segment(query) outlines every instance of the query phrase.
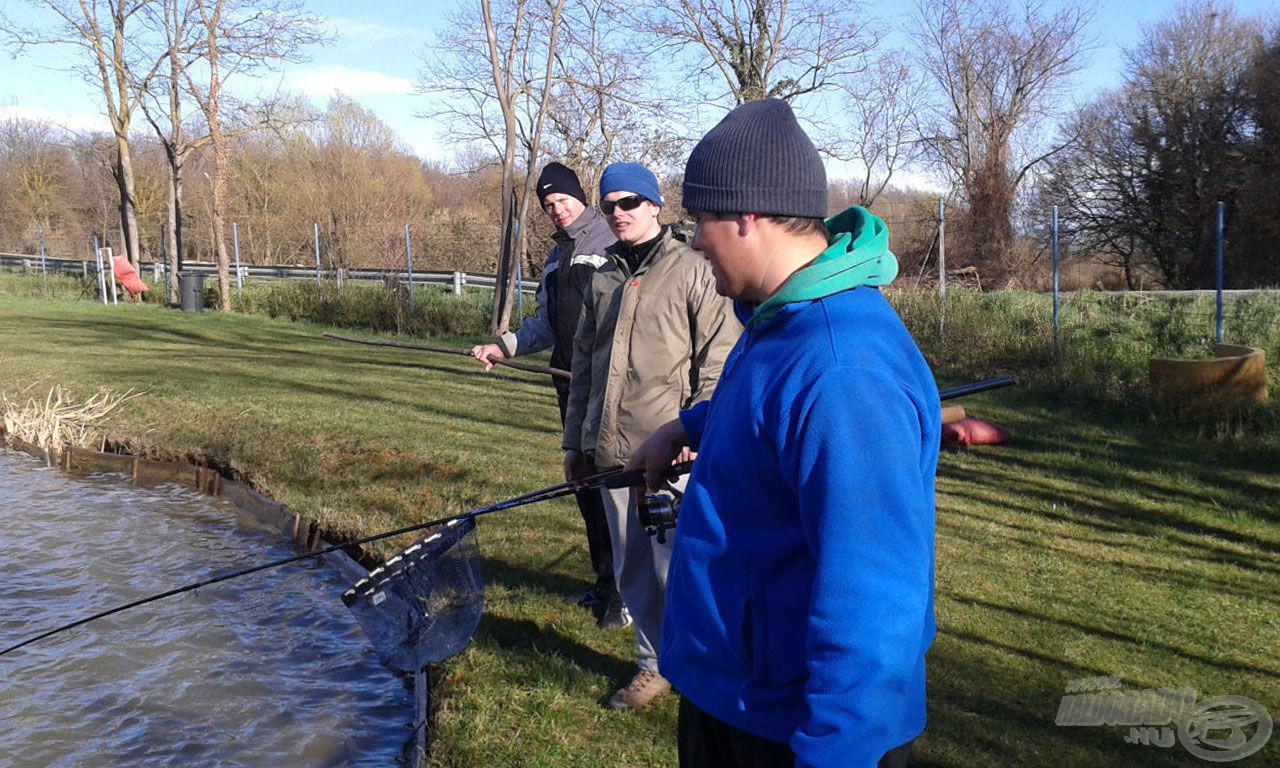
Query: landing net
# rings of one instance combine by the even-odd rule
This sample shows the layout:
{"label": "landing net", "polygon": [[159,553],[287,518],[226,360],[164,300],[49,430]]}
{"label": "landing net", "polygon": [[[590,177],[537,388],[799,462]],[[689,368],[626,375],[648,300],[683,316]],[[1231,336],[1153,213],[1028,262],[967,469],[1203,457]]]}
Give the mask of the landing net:
{"label": "landing net", "polygon": [[477,627],[483,608],[483,585],[473,517],[447,523],[370,573],[342,595],[343,602],[351,610],[382,662],[389,667],[404,672],[414,672],[451,656],[464,648]]}

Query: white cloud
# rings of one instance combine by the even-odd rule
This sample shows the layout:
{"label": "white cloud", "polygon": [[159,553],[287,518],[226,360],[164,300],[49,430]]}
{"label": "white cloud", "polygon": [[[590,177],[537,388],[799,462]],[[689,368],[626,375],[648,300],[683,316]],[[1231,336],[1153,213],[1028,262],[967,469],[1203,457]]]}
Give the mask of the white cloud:
{"label": "white cloud", "polygon": [[354,97],[374,95],[400,95],[412,93],[414,85],[410,80],[378,72],[352,69],[336,65],[331,65],[290,71],[284,75],[283,84],[286,89],[299,92],[311,97],[326,97],[338,92]]}
{"label": "white cloud", "polygon": [[424,39],[430,34],[409,26],[395,26],[373,23],[347,18],[328,18],[328,22],[340,41],[344,43],[358,42],[363,43],[384,43],[390,41],[405,39]]}

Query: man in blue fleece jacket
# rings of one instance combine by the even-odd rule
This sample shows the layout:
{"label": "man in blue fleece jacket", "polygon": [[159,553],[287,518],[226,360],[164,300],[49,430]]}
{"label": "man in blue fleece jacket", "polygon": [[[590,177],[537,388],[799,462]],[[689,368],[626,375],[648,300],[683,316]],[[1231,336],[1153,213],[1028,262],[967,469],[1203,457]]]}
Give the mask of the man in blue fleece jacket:
{"label": "man in blue fleece jacket", "polygon": [[698,223],[693,245],[711,263],[718,291],[732,298],[746,329],[727,360],[715,395],[664,426],[633,454],[629,469],[644,468],[651,488],[685,444],[698,451],[679,516],[670,568],[659,663],[663,673],[682,695],[678,735],[681,766],[810,766],[860,768],[905,766],[910,744],[925,727],[925,654],[935,634],[933,611],[934,483],[940,436],[939,394],[925,359],[879,290],[898,270],[883,222],[857,206],[825,221],[828,188],[821,159],[785,101],[767,100],[744,104],[727,115],[694,149],[686,166],[682,202]]}

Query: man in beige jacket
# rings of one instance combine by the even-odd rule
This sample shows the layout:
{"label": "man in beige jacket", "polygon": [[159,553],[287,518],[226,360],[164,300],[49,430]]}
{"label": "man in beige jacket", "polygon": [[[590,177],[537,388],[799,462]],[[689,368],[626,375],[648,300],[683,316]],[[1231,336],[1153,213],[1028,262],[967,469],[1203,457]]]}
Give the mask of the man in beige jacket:
{"label": "man in beige jacket", "polygon": [[[614,163],[606,168],[600,180],[601,208],[619,242],[605,251],[609,261],[594,274],[584,296],[582,313],[574,341],[572,377],[565,419],[564,441],[566,478],[579,479],[592,472],[623,467],[633,451],[659,426],[676,417],[681,409],[710,398],[725,358],[742,330],[729,301],[716,293],[714,278],[705,260],[658,222],[662,199],[654,174],[636,163]],[[630,488],[602,493],[614,551],[614,569],[617,585],[634,622],[639,670],[629,684],[610,697],[608,707],[619,710],[637,710],[671,688],[658,669],[656,660],[671,542],[659,543],[641,527]]]}

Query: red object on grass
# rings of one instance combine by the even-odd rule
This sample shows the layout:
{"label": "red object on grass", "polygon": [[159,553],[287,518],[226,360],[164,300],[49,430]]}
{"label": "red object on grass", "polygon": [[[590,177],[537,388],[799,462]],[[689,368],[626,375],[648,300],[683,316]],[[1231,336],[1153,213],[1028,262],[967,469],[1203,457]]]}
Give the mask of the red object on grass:
{"label": "red object on grass", "polygon": [[1010,439],[1009,433],[1003,428],[997,425],[971,417],[942,427],[942,445],[949,447],[960,447],[970,445],[1003,444]]}
{"label": "red object on grass", "polygon": [[129,261],[127,255],[121,254],[113,257],[114,272],[116,281],[122,285],[130,294],[135,296],[148,290],[147,286],[143,283],[138,274]]}

